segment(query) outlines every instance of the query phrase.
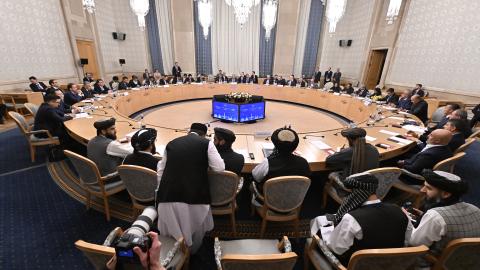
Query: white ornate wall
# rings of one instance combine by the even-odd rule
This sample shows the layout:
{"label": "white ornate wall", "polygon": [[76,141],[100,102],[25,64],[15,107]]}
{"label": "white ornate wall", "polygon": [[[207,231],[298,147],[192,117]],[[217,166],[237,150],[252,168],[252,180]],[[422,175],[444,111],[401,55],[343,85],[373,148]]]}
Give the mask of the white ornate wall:
{"label": "white ornate wall", "polygon": [[0,31],[2,38],[0,45],[0,88],[11,88],[18,83],[17,88],[24,88],[28,87],[25,81],[32,75],[45,80],[51,78],[64,79],[78,77],[74,68],[72,52],[65,26],[65,22],[61,11],[60,0],[16,0],[14,1],[2,1],[0,12]]}
{"label": "white ornate wall", "polygon": [[[100,1],[96,1],[97,9],[95,17],[100,44],[100,48],[103,60],[105,74],[115,74],[121,72],[122,70],[119,64],[118,59],[122,58],[126,60],[126,64],[122,67],[124,72],[141,72],[149,66],[147,58],[148,56],[145,37],[145,33],[138,28],[137,18],[131,10],[129,4],[129,0],[104,0]],[[120,32],[128,34],[125,41],[114,40],[112,36],[112,32]]]}
{"label": "white ornate wall", "polygon": [[[342,73],[342,77],[354,80],[360,80],[363,64],[366,59],[368,37],[372,23],[375,0],[348,0],[345,14],[336,27],[336,31],[332,36],[328,31],[328,23],[325,19],[325,27],[327,30],[322,38],[323,44],[319,67],[323,74],[326,69],[331,66],[334,71],[337,67],[341,69]],[[339,40],[349,39],[353,40],[351,47],[339,47]]]}
{"label": "white ornate wall", "polygon": [[392,65],[386,79],[386,84],[412,86],[416,83],[421,83],[429,89],[434,89],[449,92],[460,92],[480,96],[480,88],[477,81],[480,76],[480,24],[478,18],[478,11],[480,11],[480,1],[464,0],[415,0],[410,3],[402,28],[401,28]]}

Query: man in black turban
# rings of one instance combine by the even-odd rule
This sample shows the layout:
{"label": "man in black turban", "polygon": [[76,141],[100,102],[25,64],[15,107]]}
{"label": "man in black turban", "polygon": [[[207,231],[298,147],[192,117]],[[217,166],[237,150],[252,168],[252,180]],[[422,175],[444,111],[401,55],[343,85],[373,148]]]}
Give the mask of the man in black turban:
{"label": "man in black turban", "polygon": [[213,129],[215,133],[214,138],[214,143],[220,155],[225,163],[225,170],[233,172],[240,176],[242,170],[244,165],[244,155],[237,153],[232,149],[232,144],[237,139],[233,131],[223,128],[217,127]]}
{"label": "man in black turban", "polygon": [[468,191],[467,184],[459,176],[446,172],[441,171],[423,170],[422,175],[426,179],[421,191],[426,197],[425,213],[417,209],[412,210],[413,213],[408,213],[409,216],[419,215],[420,223],[413,231],[408,245],[415,246],[424,245],[428,246],[435,255],[439,255],[447,244],[452,240],[460,238],[480,237],[480,209],[473,205],[461,201],[460,197]]}
{"label": "man in black turban", "polygon": [[157,131],[152,128],[145,128],[138,131],[132,136],[131,140],[131,144],[134,150],[132,154],[128,155],[123,162],[123,164],[140,166],[148,168],[156,172],[159,159],[152,155],[156,154],[156,148],[155,143],[157,136]]}
{"label": "man in black turban", "polygon": [[264,159],[264,160],[253,169],[252,174],[254,179],[258,184],[258,191],[262,193],[263,191],[263,186],[264,182],[271,178],[282,176],[288,176],[292,175],[309,177],[311,173],[310,170],[309,165],[306,159],[293,153],[299,144],[299,138],[297,133],[290,128],[285,127],[275,130],[272,135],[271,139],[275,147],[272,154]]}

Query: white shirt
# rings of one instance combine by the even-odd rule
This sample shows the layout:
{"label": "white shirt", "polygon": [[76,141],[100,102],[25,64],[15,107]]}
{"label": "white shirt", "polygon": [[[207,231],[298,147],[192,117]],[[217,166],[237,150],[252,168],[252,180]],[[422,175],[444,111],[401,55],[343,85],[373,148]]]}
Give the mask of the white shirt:
{"label": "white shirt", "polygon": [[442,145],[428,144],[420,151],[422,152],[430,148],[444,146]]}
{"label": "white shirt", "polygon": [[422,245],[431,246],[435,242],[440,241],[442,237],[446,234],[446,224],[443,218],[437,211],[433,210],[428,210],[423,216],[418,227],[413,230],[409,243],[410,246],[417,246]]}
{"label": "white shirt", "polygon": [[130,143],[121,143],[116,140],[114,140],[108,144],[106,151],[107,154],[113,156],[124,158],[128,155],[133,153],[133,148]]}
{"label": "white shirt", "polygon": [[[354,217],[347,213],[343,217],[339,224],[335,228],[328,239],[324,239],[328,247],[335,253],[340,255],[348,251],[353,244],[355,239],[360,240],[363,238],[362,230],[359,224]],[[405,245],[407,245],[410,238],[412,232],[413,226],[409,221],[407,227],[405,234]],[[378,200],[367,201],[362,204],[362,206],[367,205],[379,203],[382,201]]]}
{"label": "white shirt", "polygon": [[269,169],[269,166],[268,159],[266,158],[252,170],[252,175],[254,179],[256,182],[260,182],[265,178],[268,173]]}
{"label": "white shirt", "polygon": [[[207,153],[208,157],[208,161],[210,169],[214,171],[224,171],[225,169],[225,164],[212,141],[209,141]],[[167,150],[165,149],[162,159],[158,164],[157,166],[158,178],[158,182],[160,183],[166,165],[167,159]],[[195,134],[197,133],[191,132]]]}

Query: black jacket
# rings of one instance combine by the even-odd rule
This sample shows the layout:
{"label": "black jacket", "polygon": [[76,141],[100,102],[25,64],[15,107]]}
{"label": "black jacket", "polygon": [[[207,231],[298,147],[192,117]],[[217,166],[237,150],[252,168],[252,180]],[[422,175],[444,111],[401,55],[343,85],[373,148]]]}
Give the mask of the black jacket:
{"label": "black jacket", "polygon": [[416,116],[424,123],[426,123],[428,119],[428,103],[424,100],[422,100],[415,104],[412,104],[411,108],[408,112]]}
{"label": "black jacket", "polygon": [[127,90],[129,88],[129,84],[122,81],[122,82],[119,83],[118,90]]}
{"label": "black jacket", "polygon": [[159,159],[152,155],[146,153],[138,152],[134,152],[126,157],[123,162],[123,164],[128,165],[134,165],[144,167],[152,170],[156,172],[157,170],[157,165],[159,161]]}
{"label": "black jacket", "polygon": [[454,152],[458,148],[465,143],[465,137],[463,133],[461,132],[459,133],[457,133],[453,134],[452,138],[449,143],[448,145],[452,152]]}
{"label": "black jacket", "polygon": [[173,77],[180,77],[181,75],[182,70],[180,66],[178,66],[178,71],[177,69],[174,65],[172,68],[172,73]]}
{"label": "black jacket", "polygon": [[318,83],[319,82],[321,78],[321,74],[323,74],[319,71],[315,73],[314,79],[314,83]]}
{"label": "black jacket", "polygon": [[439,162],[445,159],[449,158],[453,156],[451,149],[447,146],[435,146],[437,147],[432,147],[422,151],[416,154],[410,158],[404,161],[404,169],[416,174],[420,174],[423,169],[431,169]]}
{"label": "black jacket", "polygon": [[398,106],[399,96],[395,94],[394,94],[390,96],[389,95],[385,96],[382,100],[384,101],[388,104],[392,103],[393,104],[396,106],[397,104]]}
{"label": "black jacket", "polygon": [[[63,122],[72,118],[63,114],[57,109],[50,107],[48,103],[42,103],[39,108],[37,113],[35,117],[33,130],[48,130],[52,136],[60,136],[65,132],[63,126]],[[39,134],[35,137],[45,138],[48,136],[45,134]]]}
{"label": "black jacket", "polygon": [[37,82],[37,84],[34,84],[32,83],[29,85],[32,91],[35,92],[46,92],[47,88],[47,86],[42,82]]}
{"label": "black jacket", "polygon": [[230,148],[231,149],[219,150],[218,150],[220,155],[224,161],[225,165],[225,170],[233,172],[240,176],[242,170],[244,165],[244,156],[241,154],[235,152]]}
{"label": "black jacket", "polygon": [[96,94],[107,94],[110,89],[105,85],[102,87],[98,85],[95,85],[94,88],[93,92]]}
{"label": "black jacket", "polygon": [[129,83],[129,87],[132,88],[136,88],[141,87],[141,84],[139,80],[136,81],[136,82],[132,80],[130,80]]}
{"label": "black jacket", "polygon": [[74,104],[79,102],[84,99],[84,97],[70,91],[68,91],[68,92],[64,94],[64,100],[65,104],[70,106]]}

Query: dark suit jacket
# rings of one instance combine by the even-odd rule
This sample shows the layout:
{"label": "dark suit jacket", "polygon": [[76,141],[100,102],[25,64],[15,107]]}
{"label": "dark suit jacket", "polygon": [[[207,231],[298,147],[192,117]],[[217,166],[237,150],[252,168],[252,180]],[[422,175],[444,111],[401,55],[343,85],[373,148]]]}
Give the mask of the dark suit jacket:
{"label": "dark suit jacket", "polygon": [[319,82],[321,78],[321,74],[323,74],[319,71],[315,73],[314,79],[314,83],[318,83]]}
{"label": "dark suit jacket", "polygon": [[428,120],[428,103],[424,100],[422,100],[416,104],[412,104],[412,106],[408,113],[410,113],[416,116],[424,123]]}
{"label": "dark suit jacket", "polygon": [[288,86],[296,86],[297,82],[297,80],[295,79],[291,80],[288,80],[287,83]]}
{"label": "dark suit jacket", "polygon": [[64,101],[66,105],[70,105],[70,106],[74,104],[79,102],[85,98],[79,95],[79,94],[68,91],[68,92],[64,94]]}
{"label": "dark suit jacket", "polygon": [[254,84],[258,84],[258,76],[256,75],[251,75],[250,78],[250,82],[253,82]]}
{"label": "dark suit jacket", "polygon": [[354,88],[353,87],[347,88],[349,87],[345,87],[343,90],[346,94],[350,94],[350,95],[354,93]]}
{"label": "dark suit jacket", "polygon": [[157,165],[159,161],[159,159],[150,154],[138,152],[134,152],[126,157],[123,162],[123,164],[130,165],[134,165],[143,167],[148,168],[156,172],[157,170]]}
{"label": "dark suit jacket", "polygon": [[383,100],[386,101],[387,104],[394,103],[392,104],[397,105],[399,100],[399,96],[395,94],[394,94],[390,96],[385,96]]}
{"label": "dark suit jacket", "polygon": [[235,152],[231,149],[226,149],[228,150],[220,150],[219,153],[225,163],[225,170],[233,172],[240,176],[244,165],[244,156]]}
{"label": "dark suit jacket", "polygon": [[[34,92],[46,92],[47,88],[47,87],[43,82],[39,82],[36,84],[31,83],[30,86],[31,90]],[[39,86],[40,84],[40,88]]]}
{"label": "dark suit jacket", "polygon": [[[51,107],[46,103],[42,103],[39,108],[37,113],[35,117],[33,130],[40,130],[45,129],[49,131],[52,136],[58,136],[66,132],[63,127],[63,122],[72,118],[66,116],[57,109]],[[45,134],[39,134],[35,137],[44,138],[48,136]]]}
{"label": "dark suit jacket", "polygon": [[128,83],[126,83],[122,81],[122,82],[119,83],[118,90],[125,90],[129,88],[129,87]]}
{"label": "dark suit jacket", "polygon": [[413,90],[411,93],[412,96],[416,94],[422,97],[424,97],[425,93],[423,89],[419,89],[417,90]]}
{"label": "dark suit jacket", "polygon": [[404,161],[404,169],[416,174],[420,174],[423,169],[431,169],[439,162],[445,159],[449,158],[453,156],[452,152],[449,146],[435,146],[422,151],[416,154],[410,158]]}
{"label": "dark suit jacket", "polygon": [[412,105],[412,103],[409,97],[405,97],[407,98],[399,98],[398,105],[397,107],[401,109],[410,110],[410,109]]}
{"label": "dark suit jacket", "polygon": [[94,97],[94,93],[93,90],[88,90],[85,88],[83,86],[81,90],[83,94],[85,99],[89,98],[93,98]]}
{"label": "dark suit jacket", "polygon": [[91,83],[92,81],[93,83],[94,79],[86,77],[85,78],[84,76],[83,81],[87,81]]}
{"label": "dark suit jacket", "polygon": [[452,138],[448,145],[452,152],[454,152],[458,148],[465,143],[465,138],[464,134],[460,132],[460,133],[453,134]]}
{"label": "dark suit jacket", "polygon": [[180,77],[181,75],[182,70],[180,66],[178,66],[178,71],[177,69],[174,65],[172,68],[172,75],[175,77]]}
{"label": "dark suit jacket", "polygon": [[137,80],[137,82],[135,82],[132,80],[130,80],[129,83],[129,87],[132,88],[136,88],[141,87],[141,85],[140,81]]}
{"label": "dark suit jacket", "polygon": [[337,82],[340,83],[340,81],[342,73],[340,72],[335,72],[333,75],[333,82]]}
{"label": "dark suit jacket", "polygon": [[105,94],[109,92],[107,91],[111,90],[105,85],[102,87],[98,86],[100,85],[95,85],[94,88],[93,92],[96,94]]}
{"label": "dark suit jacket", "polygon": [[331,81],[333,74],[333,72],[331,71],[326,71],[325,74],[324,79],[324,83],[329,82]]}
{"label": "dark suit jacket", "polygon": [[358,89],[356,92],[357,95],[361,97],[366,97],[369,93],[368,89],[364,88],[366,89],[360,90],[362,89]]}

